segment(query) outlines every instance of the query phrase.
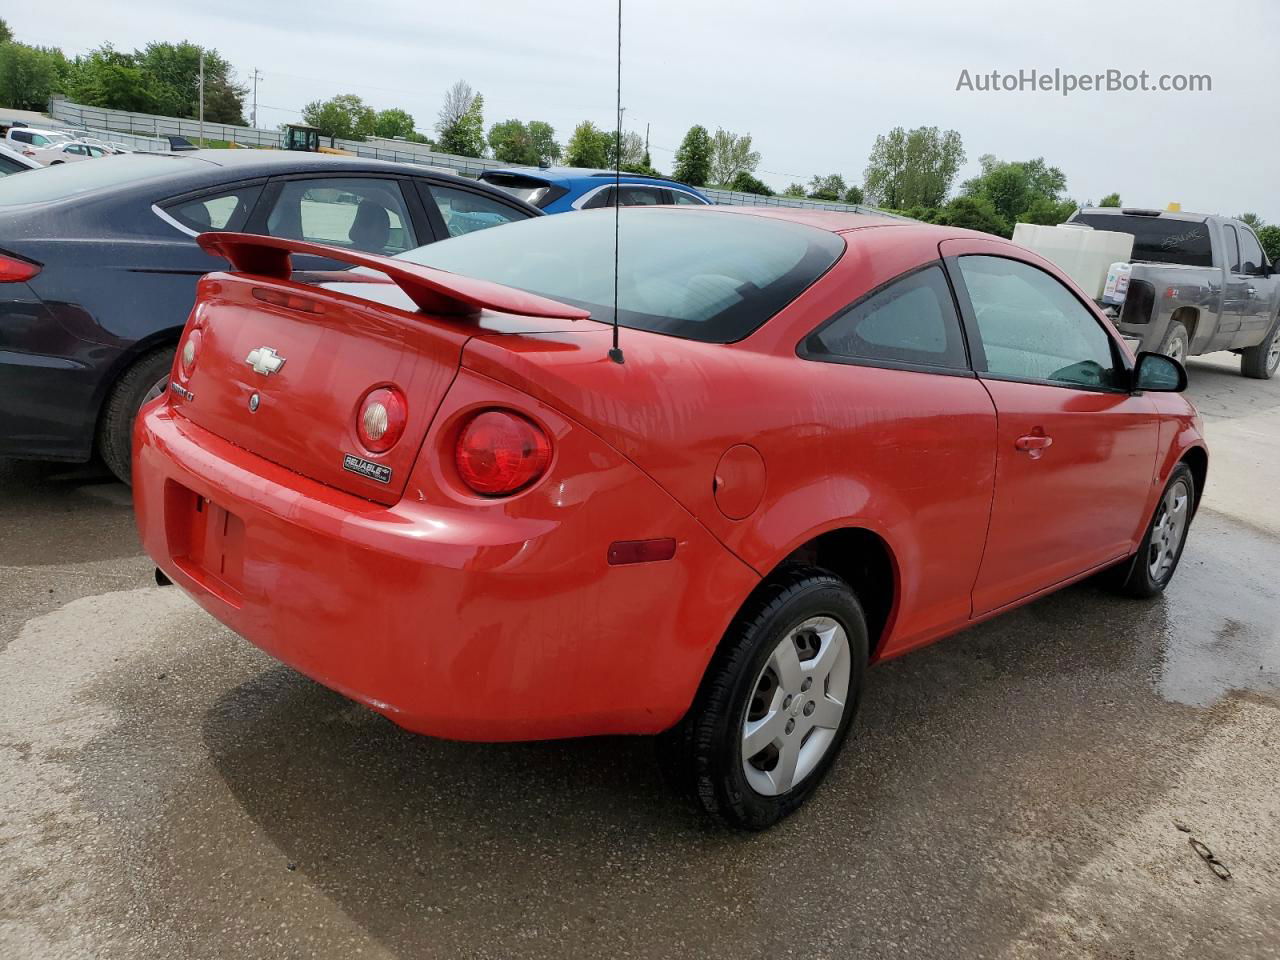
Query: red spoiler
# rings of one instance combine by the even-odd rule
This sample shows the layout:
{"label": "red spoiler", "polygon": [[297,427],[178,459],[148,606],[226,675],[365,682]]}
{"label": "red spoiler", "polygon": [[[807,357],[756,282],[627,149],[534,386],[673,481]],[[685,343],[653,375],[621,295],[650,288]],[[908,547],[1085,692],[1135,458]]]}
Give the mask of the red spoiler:
{"label": "red spoiler", "polygon": [[405,292],[421,310],[436,314],[465,315],[486,309],[524,316],[576,320],[590,318],[589,311],[502,285],[468,277],[394,258],[304,241],[239,233],[214,231],[199,235],[197,242],[206,252],[227,258],[234,271],[274,279],[289,279],[293,272],[291,253],[308,254],[371,269],[385,275]]}

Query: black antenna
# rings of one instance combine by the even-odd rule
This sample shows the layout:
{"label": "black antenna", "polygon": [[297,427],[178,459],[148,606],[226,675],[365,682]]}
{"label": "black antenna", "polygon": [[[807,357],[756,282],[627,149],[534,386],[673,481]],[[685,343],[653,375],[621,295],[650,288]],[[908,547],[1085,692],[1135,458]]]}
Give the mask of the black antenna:
{"label": "black antenna", "polygon": [[615,255],[613,291],[614,295],[613,312],[613,334],[612,347],[608,353],[609,359],[618,364],[624,363],[624,356],[619,345],[619,224],[620,172],[622,141],[621,72],[622,26],[622,0],[618,0],[617,75],[617,84],[615,152],[615,184],[614,197],[615,219]]}

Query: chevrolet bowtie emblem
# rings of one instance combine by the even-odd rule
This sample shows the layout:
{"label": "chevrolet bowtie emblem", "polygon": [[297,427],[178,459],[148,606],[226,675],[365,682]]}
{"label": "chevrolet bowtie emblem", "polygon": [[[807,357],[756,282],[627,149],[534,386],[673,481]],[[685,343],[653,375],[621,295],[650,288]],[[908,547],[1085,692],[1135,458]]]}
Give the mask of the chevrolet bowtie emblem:
{"label": "chevrolet bowtie emblem", "polygon": [[268,376],[279,371],[286,362],[286,358],[279,356],[272,347],[264,346],[250,350],[245,362],[251,366],[255,372]]}

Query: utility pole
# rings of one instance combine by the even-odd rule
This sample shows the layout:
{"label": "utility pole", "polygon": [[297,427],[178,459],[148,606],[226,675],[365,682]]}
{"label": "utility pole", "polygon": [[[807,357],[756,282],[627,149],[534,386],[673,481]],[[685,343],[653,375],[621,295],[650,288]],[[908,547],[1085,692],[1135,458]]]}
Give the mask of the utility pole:
{"label": "utility pole", "polygon": [[649,136],[650,126],[649,122],[646,122],[645,147],[645,163],[651,167],[649,141]]}
{"label": "utility pole", "polygon": [[257,129],[258,118],[257,117],[257,87],[260,76],[260,70],[255,67],[253,73],[253,104],[251,125]]}
{"label": "utility pole", "polygon": [[199,73],[199,136],[201,147],[205,147],[204,134],[204,98],[205,90],[204,67],[204,52],[202,47],[200,52]]}

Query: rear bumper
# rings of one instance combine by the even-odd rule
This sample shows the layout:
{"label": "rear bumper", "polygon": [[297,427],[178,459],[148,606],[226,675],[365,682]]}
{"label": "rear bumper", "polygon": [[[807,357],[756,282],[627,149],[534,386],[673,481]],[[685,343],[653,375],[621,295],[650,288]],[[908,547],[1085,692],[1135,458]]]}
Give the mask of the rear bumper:
{"label": "rear bumper", "polygon": [[[643,474],[581,428],[559,438],[554,475],[505,505],[449,503],[417,468],[400,503],[387,507],[318,484],[230,445],[187,421],[162,402],[143,410],[135,434],[134,494],[141,539],[160,569],[216,617],[269,654],[413,731],[455,739],[493,741],[661,731],[675,723],[691,703],[709,656],[757,577]],[[605,560],[610,541],[672,535],[679,543],[675,560],[612,568]],[[218,536],[192,532],[213,523]]]}

